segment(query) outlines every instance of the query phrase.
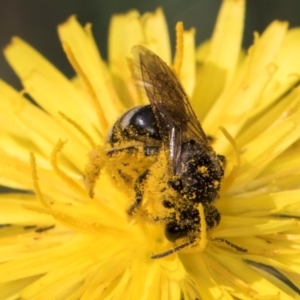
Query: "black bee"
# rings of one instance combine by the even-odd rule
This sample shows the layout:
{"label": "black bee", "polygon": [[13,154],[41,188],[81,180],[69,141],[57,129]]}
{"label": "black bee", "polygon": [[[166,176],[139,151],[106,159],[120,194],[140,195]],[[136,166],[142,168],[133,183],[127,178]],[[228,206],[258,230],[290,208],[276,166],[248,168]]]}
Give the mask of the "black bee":
{"label": "black bee", "polygon": [[[205,134],[193,110],[181,84],[172,70],[164,61],[151,51],[141,46],[136,46],[132,48],[133,56],[133,71],[136,82],[149,99],[150,105],[139,106],[129,110],[115,123],[108,137],[108,142],[111,147],[106,152],[109,157],[115,157],[121,153],[126,152],[129,156],[138,153],[142,154],[143,160],[148,161],[143,168],[134,167],[127,163],[123,163],[123,168],[118,170],[120,175],[125,181],[133,180],[133,186],[135,194],[135,200],[128,209],[127,213],[132,216],[143,206],[143,198],[147,188],[147,181],[157,182],[157,188],[161,194],[161,204],[167,213],[162,216],[156,216],[154,210],[152,218],[153,222],[160,222],[165,224],[165,235],[168,240],[175,243],[174,249],[154,256],[152,258],[162,257],[195,243],[199,240],[201,229],[200,223],[201,219],[198,207],[200,202],[203,206],[207,231],[218,225],[221,217],[219,212],[213,204],[217,198],[224,172],[224,157],[215,153],[210,144],[210,140]],[[157,168],[164,168],[163,175],[153,180],[154,174]],[[162,151],[167,158],[165,164],[159,160]],[[135,169],[135,176],[126,171],[126,166],[130,170]],[[178,245],[178,241],[185,241]]]}

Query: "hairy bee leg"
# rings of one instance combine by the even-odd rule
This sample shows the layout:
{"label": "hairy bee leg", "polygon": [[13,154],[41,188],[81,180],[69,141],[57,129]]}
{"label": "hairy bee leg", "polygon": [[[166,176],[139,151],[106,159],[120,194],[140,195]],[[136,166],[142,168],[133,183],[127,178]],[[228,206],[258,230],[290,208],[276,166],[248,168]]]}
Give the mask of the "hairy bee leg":
{"label": "hairy bee leg", "polygon": [[126,152],[126,153],[131,155],[132,154],[141,153],[143,152],[145,156],[151,156],[158,155],[159,151],[159,147],[154,145],[149,145],[151,146],[130,146],[115,148],[110,149],[106,150],[106,152],[107,156],[111,157],[120,153]]}
{"label": "hairy bee leg", "polygon": [[136,152],[140,152],[139,147],[133,146],[128,146],[126,147],[114,148],[106,150],[106,155],[110,157],[111,157],[120,153],[127,152],[128,154],[132,154]]}
{"label": "hairy bee leg", "polygon": [[130,207],[127,212],[129,215],[133,215],[136,209],[141,205],[143,197],[144,189],[144,182],[146,179],[149,172],[147,169],[136,181],[134,185],[135,195],[135,201]]}
{"label": "hairy bee leg", "polygon": [[105,149],[98,146],[98,147],[92,150],[89,154],[88,158],[88,162],[85,168],[84,173],[85,183],[88,194],[90,198],[94,198],[94,189],[97,181],[99,177],[101,171],[104,167],[105,163],[105,157],[107,157],[111,158],[112,156],[125,151],[129,153],[132,153],[140,151],[135,147],[133,146],[128,147],[120,148],[105,150]]}
{"label": "hairy bee leg", "polygon": [[163,224],[167,223],[167,222],[172,220],[172,218],[168,217],[166,217],[154,216],[146,212],[143,212],[142,215],[143,220],[149,223],[154,224]]}

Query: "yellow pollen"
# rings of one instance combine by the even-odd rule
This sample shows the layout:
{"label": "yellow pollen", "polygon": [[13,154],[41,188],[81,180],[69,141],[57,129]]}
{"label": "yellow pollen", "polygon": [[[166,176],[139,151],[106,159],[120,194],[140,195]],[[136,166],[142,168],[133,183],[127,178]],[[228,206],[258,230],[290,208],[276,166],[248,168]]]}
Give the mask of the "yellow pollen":
{"label": "yellow pollen", "polygon": [[215,188],[217,188],[219,185],[219,180],[218,182],[217,180],[213,182]]}
{"label": "yellow pollen", "polygon": [[202,166],[198,167],[198,170],[196,170],[204,176],[208,176],[207,167],[205,166]]}
{"label": "yellow pollen", "polygon": [[204,250],[207,244],[207,227],[204,210],[203,206],[200,202],[198,205],[198,209],[200,216],[200,226],[201,230],[200,235],[200,246],[202,250]]}

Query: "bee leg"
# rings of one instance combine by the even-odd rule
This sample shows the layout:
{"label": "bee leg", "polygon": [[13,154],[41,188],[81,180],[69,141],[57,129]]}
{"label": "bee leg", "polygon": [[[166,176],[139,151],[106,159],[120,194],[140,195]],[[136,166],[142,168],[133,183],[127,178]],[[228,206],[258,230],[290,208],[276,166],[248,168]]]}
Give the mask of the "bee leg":
{"label": "bee leg", "polygon": [[127,212],[129,215],[133,215],[137,208],[141,205],[143,197],[144,187],[144,182],[146,179],[149,172],[147,169],[136,181],[134,185],[135,195],[135,201],[130,207]]}
{"label": "bee leg", "polygon": [[140,151],[139,147],[133,146],[128,146],[124,147],[114,148],[106,150],[106,155],[110,157],[112,157],[119,154],[124,152],[131,155],[131,154],[135,154],[139,152]]}

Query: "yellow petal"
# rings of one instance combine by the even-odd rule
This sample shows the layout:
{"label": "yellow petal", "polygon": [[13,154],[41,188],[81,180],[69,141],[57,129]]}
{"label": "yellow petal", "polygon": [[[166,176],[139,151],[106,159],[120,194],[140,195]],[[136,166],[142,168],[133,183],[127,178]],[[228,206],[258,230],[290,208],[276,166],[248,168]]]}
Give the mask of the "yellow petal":
{"label": "yellow petal", "polygon": [[232,137],[236,136],[244,123],[248,120],[249,111],[259,103],[261,93],[266,87],[275,71],[273,63],[275,58],[279,51],[286,33],[287,27],[287,23],[282,22],[273,22],[265,31],[259,39],[257,36],[256,40],[243,64],[229,88],[225,90],[215,103],[203,123],[203,127],[211,134],[217,137],[215,148],[221,152],[226,151],[226,143],[228,148],[228,143],[223,135],[218,130],[220,124],[225,127]]}
{"label": "yellow petal", "polygon": [[99,117],[99,123],[105,128],[100,128],[105,132],[112,123],[117,119],[124,108],[115,92],[104,62],[101,59],[89,26],[84,30],[73,16],[66,22],[58,27],[59,36],[65,51],[73,67],[86,86],[86,90],[90,93],[94,107],[93,107]]}
{"label": "yellow petal", "polygon": [[220,11],[212,38],[209,44],[209,49],[203,65],[197,77],[198,78],[192,101],[194,107],[197,113],[198,118],[202,120],[221,92],[231,81],[238,61],[241,46],[243,29],[245,4],[245,0],[224,0]]}
{"label": "yellow petal", "polygon": [[[265,218],[248,217],[240,216],[234,216],[234,217],[223,215],[221,221],[220,225],[214,232],[214,237],[220,237],[224,238],[229,237],[239,237],[256,235],[261,234],[261,235],[275,233],[287,230],[291,230],[295,228],[299,228],[299,224],[296,220],[292,219],[283,220],[274,218],[275,219],[265,217]],[[239,225],[237,228],[237,223]]]}
{"label": "yellow petal", "polygon": [[[74,164],[81,171],[86,163],[86,154],[89,148],[86,140],[76,132],[75,136],[69,129],[60,125],[57,120],[32,104],[20,93],[15,90],[4,82],[0,80],[0,89],[2,97],[0,108],[1,121],[8,121],[0,128],[8,133],[0,134],[4,150],[18,157],[22,160],[28,162],[29,151],[37,152],[39,156],[49,157],[54,145],[60,138],[68,141],[69,146],[65,148],[63,156],[63,163],[69,162],[68,166],[70,171],[72,170],[70,163]],[[60,121],[67,125],[66,121],[59,117]],[[7,134],[14,134],[10,136]]]}
{"label": "yellow petal", "polygon": [[40,276],[32,276],[34,277],[30,277],[23,279],[19,280],[10,282],[4,284],[0,284],[0,298],[3,299],[8,300],[16,298],[14,299],[16,299],[19,297],[20,293],[24,288],[32,283],[37,280]]}
{"label": "yellow petal", "polygon": [[263,117],[259,116],[250,120],[245,126],[246,129],[242,131],[235,141],[239,148],[242,148],[246,144],[263,132],[268,130],[288,118],[299,109],[300,89],[296,88],[292,91],[280,101],[272,106],[265,112]]}
{"label": "yellow petal", "polygon": [[[218,201],[217,206],[224,214],[237,215],[241,214],[250,216],[252,213],[259,212],[261,216],[268,216],[271,214],[275,214],[282,215],[288,211],[289,211],[289,207],[298,204],[298,200],[300,196],[300,189],[285,191],[271,193],[268,191],[264,191],[264,193],[256,195],[250,192],[248,194],[243,192],[243,196],[227,197],[223,198]],[[295,214],[299,214],[298,210],[294,210]]]}
{"label": "yellow petal", "polygon": [[[244,289],[244,293],[249,295],[253,299],[277,299],[292,300],[293,298],[274,285],[252,269],[248,266],[241,260],[236,260],[238,259],[228,257],[224,261],[224,257],[219,255],[212,255],[217,262],[221,266],[225,269],[219,269],[224,275],[227,274],[229,275],[230,273],[237,279],[236,284],[242,289]],[[217,266],[215,270],[218,270]],[[249,284],[245,284],[246,281]],[[214,266],[216,265],[211,262]]]}
{"label": "yellow petal", "polygon": [[47,216],[43,215],[24,209],[23,204],[36,203],[36,199],[35,195],[17,194],[1,194],[0,197],[1,204],[0,219],[3,224],[10,223],[21,225],[45,225],[50,224],[55,222],[51,216]]}
{"label": "yellow petal", "polygon": [[275,101],[281,96],[291,89],[297,84],[299,80],[300,66],[300,62],[298,58],[298,53],[300,50],[300,28],[296,28],[288,31],[284,39],[281,47],[277,57],[275,58],[274,63],[277,69],[268,86],[261,97],[261,101],[259,102],[257,107],[251,111],[251,115],[255,115],[258,114]]}
{"label": "yellow petal", "polygon": [[144,45],[162,57],[169,65],[171,61],[171,54],[169,36],[165,19],[161,9],[157,9],[154,13],[147,13],[141,17],[138,12],[134,10],[126,14],[114,15],[111,20],[109,32],[109,54],[108,52],[110,69],[111,70],[115,87],[122,100],[126,103],[128,107],[140,104],[141,99],[137,96],[135,85],[132,79],[131,73],[128,67],[127,59],[131,57],[131,48],[136,45]]}
{"label": "yellow petal", "polygon": [[65,77],[50,63],[40,54],[28,44],[18,38],[13,38],[12,42],[9,46],[5,48],[4,53],[7,60],[21,79],[26,91],[33,97],[35,101],[49,113],[56,118],[62,127],[67,127],[78,135],[77,131],[58,115],[58,112],[63,112],[78,123],[89,132],[92,137],[97,140],[99,136],[98,132],[92,124],[98,122],[95,113],[92,118],[90,113],[94,111],[90,104],[86,99],[84,94],[79,92],[66,77]]}
{"label": "yellow petal", "polygon": [[[28,162],[24,162],[15,157],[8,154],[4,152],[1,152],[0,159],[1,169],[0,180],[1,184],[11,187],[16,188],[27,190],[32,190],[33,188],[32,170]],[[42,192],[48,197],[49,201],[62,201],[62,203],[70,203],[70,199],[78,199],[78,191],[75,191],[70,188],[67,183],[62,181],[51,169],[45,169],[41,166],[39,166],[38,173],[40,183],[43,187]],[[81,184],[83,185],[83,181]]]}
{"label": "yellow petal", "polygon": [[[274,276],[270,273],[268,269],[266,270],[263,269],[265,268],[258,268],[260,267],[254,269],[263,277],[264,278],[265,278],[280,289],[284,291],[286,294],[290,295],[293,299],[298,300],[300,299],[300,297],[299,293],[298,293],[282,280],[281,279]],[[282,273],[281,271],[280,273]]]}
{"label": "yellow petal", "polygon": [[226,294],[222,290],[219,286],[215,284],[215,282],[212,278],[210,272],[206,263],[206,255],[201,255],[192,255],[188,256],[186,255],[181,255],[181,258],[183,261],[188,273],[188,279],[194,283],[192,284],[196,287],[196,291],[193,290],[190,297],[192,299],[200,297],[204,299],[212,300],[217,299],[227,300],[228,298]]}
{"label": "yellow petal", "polygon": [[132,11],[126,14],[115,15],[111,19],[109,29],[108,52],[108,57],[110,69],[115,88],[122,101],[129,107],[139,103],[136,93],[134,82],[133,82],[126,58],[131,57],[131,49],[133,45],[145,43],[143,31],[140,22],[140,14],[136,11]]}
{"label": "yellow petal", "polygon": [[194,39],[195,35],[195,31],[196,30],[192,29],[188,31],[185,31],[183,37],[184,41],[183,48],[184,46],[183,53],[183,59],[180,71],[180,75],[179,77],[182,84],[189,98],[190,97],[191,97],[193,93],[195,85],[196,72],[195,57],[195,41]]}
{"label": "yellow petal", "polygon": [[269,130],[268,132],[264,132],[255,139],[243,147],[243,154],[241,157],[242,161],[242,165],[239,171],[239,175],[232,188],[240,189],[241,187],[245,188],[246,183],[253,179],[274,159],[294,143],[300,137],[300,125],[298,121],[299,119],[300,111],[299,111],[286,120]]}
{"label": "yellow petal", "polygon": [[143,15],[141,19],[142,25],[144,30],[143,31],[145,35],[146,46],[153,51],[158,55],[169,65],[171,64],[171,52],[169,35],[168,28],[162,9],[158,8],[154,13],[147,13]]}

